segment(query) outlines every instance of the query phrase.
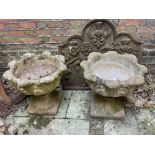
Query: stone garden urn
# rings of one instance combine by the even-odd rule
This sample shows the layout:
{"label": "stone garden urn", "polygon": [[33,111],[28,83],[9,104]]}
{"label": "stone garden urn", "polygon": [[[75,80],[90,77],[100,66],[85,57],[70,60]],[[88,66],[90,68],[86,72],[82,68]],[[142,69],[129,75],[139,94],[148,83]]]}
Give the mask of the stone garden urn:
{"label": "stone garden urn", "polygon": [[134,88],[143,84],[144,84],[144,74],[147,73],[147,69],[145,66],[138,64],[138,60],[135,55],[129,54],[118,54],[117,52],[113,51],[109,51],[106,53],[102,54],[98,52],[93,52],[89,54],[88,59],[89,60],[81,62],[81,66],[84,70],[84,77],[86,81],[92,90],[93,94],[92,93],[91,106],[91,115],[95,117],[102,117],[107,116],[111,118],[124,118],[125,112],[124,114],[123,106],[124,98],[131,94]]}
{"label": "stone garden urn", "polygon": [[60,81],[64,71],[67,69],[65,63],[64,65],[65,60],[64,56],[60,55],[57,55],[53,56],[48,52],[44,52],[41,54],[27,53],[23,55],[20,59],[21,60],[15,60],[11,61],[8,65],[10,70],[6,71],[3,75],[3,77],[13,83],[17,88],[19,90],[23,93],[27,95],[32,95],[31,98],[30,103],[28,107],[28,112],[31,114],[48,114],[52,115],[57,113],[58,108],[61,96],[60,83]]}

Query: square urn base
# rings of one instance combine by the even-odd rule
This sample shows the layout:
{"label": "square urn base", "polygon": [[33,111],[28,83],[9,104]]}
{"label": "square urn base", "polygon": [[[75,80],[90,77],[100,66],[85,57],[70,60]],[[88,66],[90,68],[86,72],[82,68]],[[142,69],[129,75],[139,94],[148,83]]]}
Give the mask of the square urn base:
{"label": "square urn base", "polygon": [[62,92],[60,87],[58,88],[49,94],[40,96],[31,96],[30,103],[27,109],[28,113],[31,114],[37,114],[52,115],[56,115],[58,110],[61,99],[61,96]]}
{"label": "square urn base", "polygon": [[125,118],[125,111],[124,107],[125,103],[125,98],[121,97],[105,97],[92,93],[91,96],[91,113],[90,111],[91,117],[96,117],[110,119],[117,119],[121,120]]}

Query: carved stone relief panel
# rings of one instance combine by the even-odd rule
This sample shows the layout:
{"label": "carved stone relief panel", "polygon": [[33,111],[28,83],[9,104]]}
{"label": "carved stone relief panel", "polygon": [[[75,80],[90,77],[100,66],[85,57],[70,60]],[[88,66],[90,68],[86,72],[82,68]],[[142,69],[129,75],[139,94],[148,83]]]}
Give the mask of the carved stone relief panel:
{"label": "carved stone relief panel", "polygon": [[[71,37],[66,43],[59,47],[59,52],[60,50],[62,55],[63,54],[65,56],[66,60],[67,70],[65,75],[62,79],[63,88],[66,89],[80,89],[82,86],[84,89],[88,87],[87,86],[83,77],[83,71],[81,70],[80,63],[85,59],[86,59],[85,51],[88,52],[89,48],[90,47],[86,44],[84,44],[79,36],[73,36],[75,37]],[[82,49],[82,54],[81,52]]]}
{"label": "carved stone relief panel", "polygon": [[81,61],[86,60],[89,53],[94,52],[99,52],[104,53],[110,50],[114,50],[122,54],[125,53],[129,53],[134,54],[139,57],[141,49],[141,43],[128,33],[121,33],[117,34],[116,30],[112,23],[110,21],[102,19],[103,20],[93,20],[88,23],[84,28],[82,31],[81,36],[77,35],[74,35],[67,40],[66,42],[59,46],[59,53],[64,55],[66,58],[66,64],[68,68],[68,69],[65,75],[62,80],[62,84],[64,89],[89,89],[89,88],[85,82],[83,75],[83,71],[80,66]]}
{"label": "carved stone relief panel", "polygon": [[133,38],[134,37],[127,33],[119,33],[116,37],[114,41],[113,47],[114,49],[115,50],[122,54],[125,53],[132,54],[136,55],[140,60],[141,48],[141,42]]}
{"label": "carved stone relief panel", "polygon": [[107,20],[94,20],[92,21],[86,25],[82,32],[82,36],[83,40],[87,42],[93,46],[95,52],[107,51],[108,49],[112,47],[112,45],[111,45],[113,41],[115,36],[116,36],[116,30],[114,26],[113,27],[112,23]]}

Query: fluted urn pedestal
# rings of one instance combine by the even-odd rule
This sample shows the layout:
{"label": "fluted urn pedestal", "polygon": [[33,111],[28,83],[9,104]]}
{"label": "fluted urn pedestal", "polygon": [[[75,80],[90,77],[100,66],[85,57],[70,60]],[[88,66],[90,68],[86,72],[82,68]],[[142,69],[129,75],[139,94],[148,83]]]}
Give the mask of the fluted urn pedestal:
{"label": "fluted urn pedestal", "polygon": [[86,81],[92,90],[91,105],[91,116],[94,117],[112,118],[121,119],[125,117],[124,106],[125,98],[132,92],[135,87],[143,84],[144,82],[144,75],[147,71],[147,68],[145,66],[138,64],[138,60],[137,60],[136,56],[135,56],[131,54],[127,54],[121,55],[114,51],[109,51],[108,53],[102,54],[98,52],[94,52],[92,53],[88,56],[88,60],[81,63],[81,67],[83,67],[84,71],[84,77]]}
{"label": "fluted urn pedestal", "polygon": [[41,54],[36,55],[31,53],[27,53],[20,58],[20,60],[15,60],[11,61],[8,65],[10,69],[3,74],[3,77],[8,80],[15,84],[17,88],[18,89],[23,93],[27,95],[31,95],[30,102],[30,103],[27,110],[31,114],[47,114],[52,115],[56,114],[57,111],[59,106],[61,95],[60,82],[63,72],[67,69],[65,63],[64,65],[65,60],[64,56],[58,55],[53,56],[48,52],[44,52]]}

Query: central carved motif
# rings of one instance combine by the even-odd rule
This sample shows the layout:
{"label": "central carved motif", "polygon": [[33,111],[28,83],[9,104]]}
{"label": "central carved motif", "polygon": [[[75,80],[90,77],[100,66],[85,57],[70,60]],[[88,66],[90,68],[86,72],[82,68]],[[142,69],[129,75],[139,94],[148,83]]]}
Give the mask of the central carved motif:
{"label": "central carved motif", "polygon": [[82,31],[82,32],[81,36],[77,35],[74,35],[67,40],[66,42],[59,46],[59,53],[64,55],[66,59],[66,64],[68,68],[68,69],[65,76],[64,76],[62,80],[62,84],[64,89],[89,89],[89,88],[85,82],[83,75],[83,71],[80,66],[80,63],[84,60],[86,60],[88,55],[92,52],[99,52],[104,53],[110,50],[112,50],[116,51],[121,54],[126,53],[134,54],[135,55],[139,58],[141,49],[141,42],[137,40],[132,36],[128,33],[121,33],[117,34],[116,30],[112,23],[110,21],[106,20],[102,19],[104,20],[93,20],[86,25]]}
{"label": "central carved motif", "polygon": [[100,22],[98,23],[97,23],[91,26],[89,32],[88,31],[88,36],[91,41],[92,44],[98,49],[100,49],[105,44],[107,39],[109,38],[112,33],[112,31],[108,25],[104,23]]}

